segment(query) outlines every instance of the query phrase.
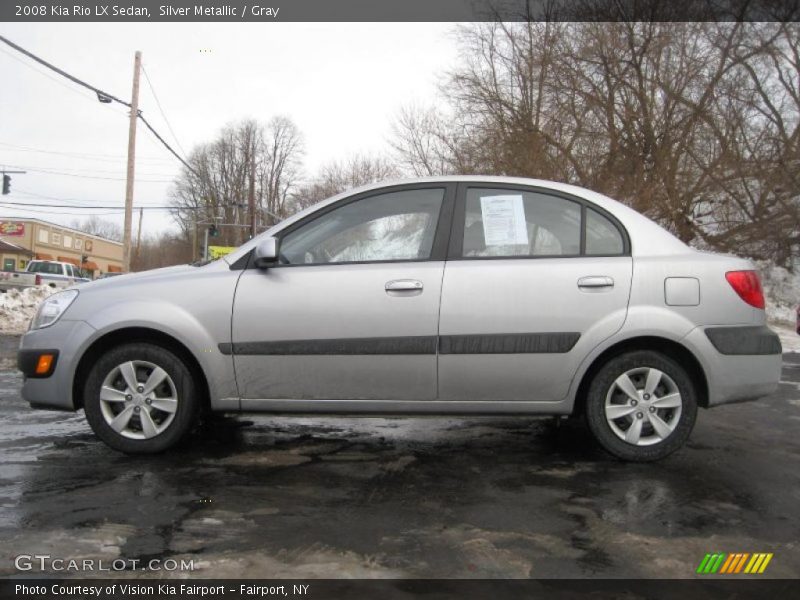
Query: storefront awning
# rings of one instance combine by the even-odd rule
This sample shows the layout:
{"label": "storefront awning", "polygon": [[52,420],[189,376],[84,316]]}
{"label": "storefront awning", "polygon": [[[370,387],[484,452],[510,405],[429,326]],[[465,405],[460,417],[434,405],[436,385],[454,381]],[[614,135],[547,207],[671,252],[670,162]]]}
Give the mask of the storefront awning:
{"label": "storefront awning", "polygon": [[76,266],[79,266],[80,264],[79,260],[74,258],[62,256],[58,256],[58,260],[62,262],[65,262],[70,263]]}
{"label": "storefront awning", "polygon": [[37,252],[34,257],[38,260],[46,260],[51,261],[53,260],[53,256],[49,254],[43,253],[39,253]]}
{"label": "storefront awning", "polygon": [[28,250],[10,242],[0,239],[0,252],[7,253],[17,254],[21,254],[30,256],[32,253]]}
{"label": "storefront awning", "polygon": [[106,272],[113,273],[118,272],[116,273],[122,272],[122,268],[119,266],[113,265],[109,265],[108,267],[108,271]]}
{"label": "storefront awning", "polygon": [[99,266],[95,262],[91,261],[87,261],[83,263],[82,267],[83,269],[92,271],[99,270]]}

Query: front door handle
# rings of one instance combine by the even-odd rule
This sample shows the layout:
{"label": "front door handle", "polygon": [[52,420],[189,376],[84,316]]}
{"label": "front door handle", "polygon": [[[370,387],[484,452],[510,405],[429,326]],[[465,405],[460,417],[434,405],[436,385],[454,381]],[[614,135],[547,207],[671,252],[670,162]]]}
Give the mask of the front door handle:
{"label": "front door handle", "polygon": [[583,277],[578,280],[577,284],[579,288],[600,288],[613,287],[614,283],[613,277],[605,276],[586,276],[588,277]]}
{"label": "front door handle", "polygon": [[400,280],[394,280],[390,281],[385,284],[385,291],[389,292],[416,291],[420,291],[424,288],[422,282],[418,280],[408,279],[404,279]]}

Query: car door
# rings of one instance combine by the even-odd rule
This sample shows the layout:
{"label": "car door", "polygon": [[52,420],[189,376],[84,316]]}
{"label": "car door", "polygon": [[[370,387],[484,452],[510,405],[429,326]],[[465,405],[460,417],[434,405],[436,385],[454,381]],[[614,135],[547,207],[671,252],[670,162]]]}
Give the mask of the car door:
{"label": "car door", "polygon": [[259,399],[381,399],[434,400],[437,380],[436,353],[439,303],[455,185],[434,185],[387,188],[355,196],[313,214],[279,234],[279,264],[268,269],[246,269],[239,280],[233,308],[232,351],[243,408],[257,408]]}
{"label": "car door", "polygon": [[558,401],[566,396],[572,378],[584,355],[622,326],[626,315],[631,282],[632,268],[628,238],[621,225],[609,214],[581,199],[544,189],[515,186],[461,184],[454,218],[450,249],[443,282],[440,322],[439,393],[440,400],[511,400]]}

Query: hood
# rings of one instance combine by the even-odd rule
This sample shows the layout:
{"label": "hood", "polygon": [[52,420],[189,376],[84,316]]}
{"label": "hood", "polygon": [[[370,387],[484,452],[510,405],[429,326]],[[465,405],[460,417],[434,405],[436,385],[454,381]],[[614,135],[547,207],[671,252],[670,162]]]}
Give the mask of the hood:
{"label": "hood", "polygon": [[159,280],[171,281],[185,277],[191,277],[207,271],[223,269],[228,269],[228,265],[223,261],[218,260],[203,266],[181,265],[166,267],[133,273],[129,273],[113,277],[93,281],[80,286],[81,292],[95,290],[124,287],[138,284],[155,282]]}

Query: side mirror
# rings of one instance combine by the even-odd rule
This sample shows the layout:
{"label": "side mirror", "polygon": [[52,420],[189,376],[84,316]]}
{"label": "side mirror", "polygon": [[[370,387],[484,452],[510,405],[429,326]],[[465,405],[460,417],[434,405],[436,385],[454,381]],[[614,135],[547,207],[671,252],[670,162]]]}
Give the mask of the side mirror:
{"label": "side mirror", "polygon": [[255,249],[255,266],[260,269],[265,269],[277,263],[279,255],[278,248],[279,247],[278,240],[274,237],[269,237],[259,242]]}

